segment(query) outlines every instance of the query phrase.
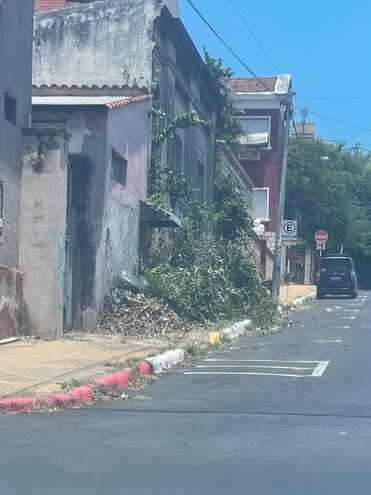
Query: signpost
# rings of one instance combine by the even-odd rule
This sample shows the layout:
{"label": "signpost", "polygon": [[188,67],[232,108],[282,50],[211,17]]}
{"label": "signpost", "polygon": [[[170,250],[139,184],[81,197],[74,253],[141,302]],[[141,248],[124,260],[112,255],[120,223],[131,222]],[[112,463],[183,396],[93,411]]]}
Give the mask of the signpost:
{"label": "signpost", "polygon": [[324,230],[319,230],[314,234],[314,239],[316,243],[316,249],[320,251],[320,255],[322,258],[322,251],[326,249],[326,244],[329,238],[328,232]]}
{"label": "signpost", "polygon": [[287,287],[287,298],[288,298],[290,278],[290,261],[288,258],[288,248],[296,245],[297,241],[297,232],[298,230],[297,225],[297,221],[293,220],[284,220],[282,226],[282,245],[286,247],[286,261],[287,273],[286,277]]}
{"label": "signpost", "polygon": [[287,246],[287,247],[296,245],[297,241],[297,221],[291,220],[284,220],[282,226],[282,243]]}

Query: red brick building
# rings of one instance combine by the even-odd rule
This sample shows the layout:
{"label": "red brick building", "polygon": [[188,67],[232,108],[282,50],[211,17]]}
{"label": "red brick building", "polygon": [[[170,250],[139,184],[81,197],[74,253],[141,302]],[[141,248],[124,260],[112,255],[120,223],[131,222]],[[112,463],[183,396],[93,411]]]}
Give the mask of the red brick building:
{"label": "red brick building", "polygon": [[292,84],[290,75],[280,75],[276,77],[254,78],[233,78],[231,82],[232,96],[234,105],[238,110],[238,116],[244,132],[241,141],[238,157],[245,170],[254,183],[253,196],[253,218],[260,218],[265,225],[269,244],[272,246],[276,230],[278,201],[284,148],[284,133],[286,121],[287,109],[292,105]]}

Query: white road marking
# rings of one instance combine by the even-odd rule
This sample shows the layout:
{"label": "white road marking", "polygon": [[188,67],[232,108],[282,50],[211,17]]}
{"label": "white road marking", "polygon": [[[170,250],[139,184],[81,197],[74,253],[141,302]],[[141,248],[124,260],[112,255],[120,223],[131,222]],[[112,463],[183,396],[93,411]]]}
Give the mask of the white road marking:
{"label": "white road marking", "polygon": [[362,307],[363,305],[363,303],[352,303],[354,304],[349,304],[346,306],[353,307]]}
{"label": "white road marking", "polygon": [[334,311],[330,308],[326,308],[326,309],[327,312],[331,312]]}
{"label": "white road marking", "polygon": [[261,359],[237,359],[233,358],[227,359],[214,359],[210,358],[205,360],[205,362],[263,362],[284,363],[307,363],[307,364],[311,363],[313,364],[318,363],[318,361],[314,361],[292,360],[283,360]]}
{"label": "white road marking", "polygon": [[321,361],[315,369],[312,375],[310,376],[317,377],[321,377],[323,374],[329,363],[329,361]]}
{"label": "white road marking", "polygon": [[341,343],[344,341],[340,339],[336,339],[334,340],[315,340],[312,342],[319,343]]}
{"label": "white road marking", "polygon": [[356,319],[356,317],[354,316],[341,316],[340,319]]}
{"label": "white road marking", "polygon": [[339,310],[343,308],[340,306],[335,306],[335,309],[339,309]]}
{"label": "white road marking", "polygon": [[208,371],[202,371],[200,372],[186,372],[183,374],[188,375],[245,375],[264,376],[287,377],[297,378],[310,377],[315,376],[313,375],[303,375],[289,374],[277,373],[255,372],[232,372],[214,371],[216,372]]}
{"label": "white road marking", "polygon": [[267,369],[282,369],[303,370],[311,370],[314,368],[312,367],[298,367],[284,366],[258,365],[231,365],[225,364],[227,365],[197,365],[196,368],[247,368],[262,369],[260,368]]}
{"label": "white road marking", "polygon": [[[221,365],[218,364],[202,365],[197,366],[197,369],[211,368],[207,371],[189,371],[183,373],[186,375],[234,375],[269,376],[297,378],[310,377],[321,377],[328,365],[330,361],[288,361],[272,360],[222,359],[208,359],[204,361],[210,363],[221,362],[226,363]],[[265,371],[231,371],[215,370],[215,368],[231,369],[232,368],[252,368],[256,369],[261,368],[269,370],[270,369],[287,369],[294,370],[299,372],[304,371],[313,371],[309,374],[291,373],[281,373]],[[310,363],[315,366],[307,367],[286,366],[266,365],[232,365],[227,363],[232,362],[247,362],[254,363],[258,362],[263,363],[288,363],[292,364],[301,363]]]}
{"label": "white road marking", "polygon": [[345,309],[342,311],[347,312],[360,312],[360,310],[358,309]]}

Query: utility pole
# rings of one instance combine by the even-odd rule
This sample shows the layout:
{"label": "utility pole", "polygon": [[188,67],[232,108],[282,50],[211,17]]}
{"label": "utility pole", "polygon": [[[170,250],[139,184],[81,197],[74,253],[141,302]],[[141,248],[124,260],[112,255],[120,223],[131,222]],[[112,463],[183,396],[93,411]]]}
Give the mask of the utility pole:
{"label": "utility pole", "polygon": [[286,122],[285,126],[284,143],[284,149],[283,153],[281,177],[280,184],[279,199],[277,215],[275,246],[273,270],[272,291],[272,296],[274,300],[279,301],[281,274],[282,241],[282,225],[284,217],[284,211],[286,187],[287,164],[288,158],[289,137],[290,131],[290,126],[292,111],[291,103],[286,101],[286,105],[285,118]]}

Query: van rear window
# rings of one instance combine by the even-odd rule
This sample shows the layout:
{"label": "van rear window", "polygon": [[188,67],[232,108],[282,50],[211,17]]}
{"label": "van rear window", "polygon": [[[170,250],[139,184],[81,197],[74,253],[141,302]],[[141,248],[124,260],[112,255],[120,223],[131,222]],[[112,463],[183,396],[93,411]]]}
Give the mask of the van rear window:
{"label": "van rear window", "polygon": [[332,270],[351,270],[352,268],[352,264],[350,259],[339,259],[333,258],[335,259],[323,259],[322,258],[320,267],[321,269]]}

